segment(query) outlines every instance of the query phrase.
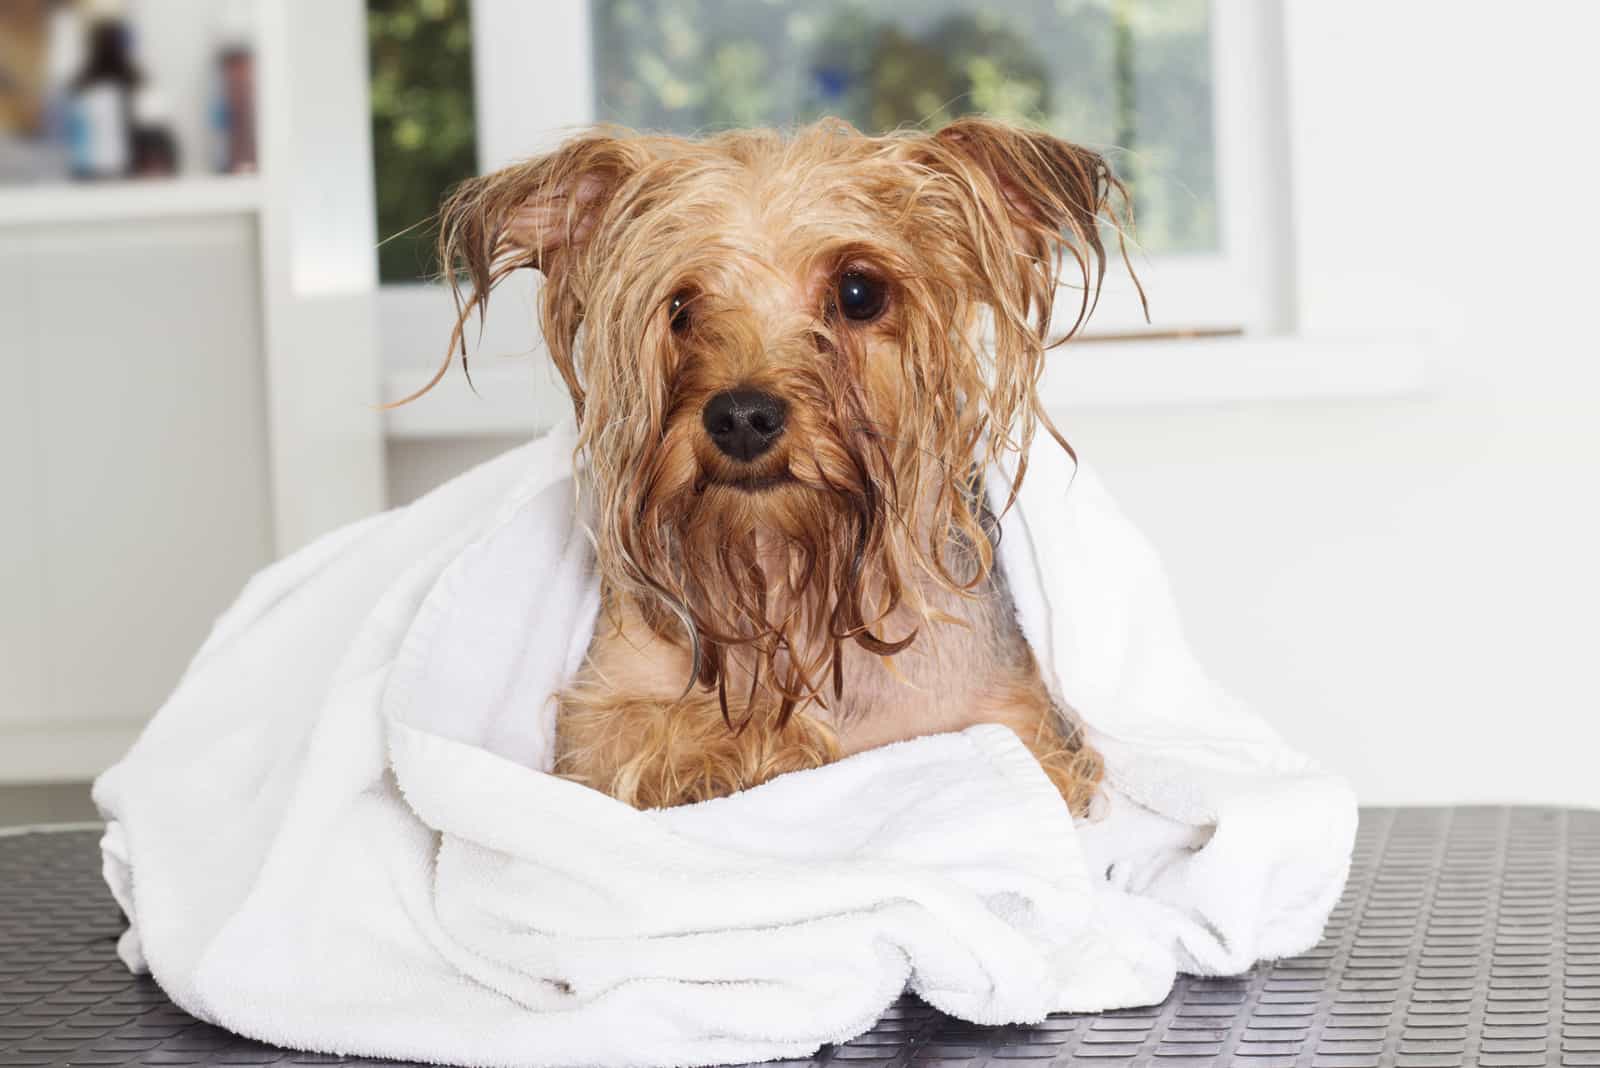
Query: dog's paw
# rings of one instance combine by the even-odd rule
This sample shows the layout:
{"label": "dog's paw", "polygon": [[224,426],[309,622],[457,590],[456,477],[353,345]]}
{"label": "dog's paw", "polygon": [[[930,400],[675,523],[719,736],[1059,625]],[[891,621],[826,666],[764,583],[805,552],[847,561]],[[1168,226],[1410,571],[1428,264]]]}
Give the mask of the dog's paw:
{"label": "dog's paw", "polygon": [[674,702],[630,702],[603,710],[591,708],[564,713],[560,722],[556,773],[597,789],[639,809],[671,807],[724,796],[758,785],[780,774],[817,767],[837,759],[841,751],[831,728],[811,716],[797,713],[780,726],[759,716],[737,729],[728,724],[715,700]]}

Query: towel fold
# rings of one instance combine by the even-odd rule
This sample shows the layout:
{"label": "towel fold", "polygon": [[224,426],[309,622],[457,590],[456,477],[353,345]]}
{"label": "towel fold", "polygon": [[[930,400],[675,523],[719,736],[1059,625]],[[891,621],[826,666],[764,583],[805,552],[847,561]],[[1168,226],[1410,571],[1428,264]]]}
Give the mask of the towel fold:
{"label": "towel fold", "polygon": [[334,533],[256,576],[215,628],[176,690],[126,757],[97,781],[106,876],[130,923],[118,950],[190,1013],[245,1035],[300,1049],[478,1065],[693,1065],[797,1056],[864,1031],[904,988],[951,1014],[990,1024],[1160,1001],[1179,971],[1220,975],[1313,945],[1344,881],[1356,822],[1351,793],[1219,692],[1190,656],[1155,555],[1087,470],[1050,445],[1036,448],[1018,504],[1005,515],[999,552],[1024,630],[1054,696],[1077,710],[1108,761],[1107,805],[1097,819],[1076,824],[1031,755],[1007,728],[988,726],[896,744],[705,804],[643,813],[550,774],[556,690],[582,661],[600,600],[591,550],[575,514],[570,426],[460,477],[414,504]]}

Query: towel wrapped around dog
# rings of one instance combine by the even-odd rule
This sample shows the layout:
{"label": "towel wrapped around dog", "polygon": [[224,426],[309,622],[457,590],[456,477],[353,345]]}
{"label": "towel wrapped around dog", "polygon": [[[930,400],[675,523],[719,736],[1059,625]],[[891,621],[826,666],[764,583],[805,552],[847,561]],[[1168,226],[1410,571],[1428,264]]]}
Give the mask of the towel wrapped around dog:
{"label": "towel wrapped around dog", "polygon": [[957,1017],[994,1024],[1160,1001],[1178,973],[1225,974],[1314,945],[1344,882],[1356,821],[1352,794],[1213,686],[1187,650],[1158,560],[1092,475],[1050,444],[1034,449],[1020,499],[1004,516],[999,551],[1022,627],[1054,697],[1076,709],[1109,765],[1104,811],[1078,824],[1017,736],[997,725],[899,743],[704,804],[642,812],[550,774],[557,690],[585,656],[600,602],[590,544],[576,514],[570,426],[497,458],[409,506],[337,531],[258,575],[219,622],[172,696],[124,760],[97,781],[107,880],[130,921],[119,952],[192,1014],[244,1035],[294,1048],[473,1065],[695,1065],[802,1055],[865,1030],[904,988]]}

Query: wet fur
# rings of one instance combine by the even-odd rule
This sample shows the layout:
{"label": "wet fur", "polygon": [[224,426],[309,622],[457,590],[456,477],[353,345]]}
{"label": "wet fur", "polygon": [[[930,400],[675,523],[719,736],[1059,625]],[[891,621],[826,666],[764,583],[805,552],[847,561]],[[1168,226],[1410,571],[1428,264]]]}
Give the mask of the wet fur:
{"label": "wet fur", "polygon": [[[1075,330],[1089,312],[1107,261],[1099,226],[1120,187],[1099,155],[1048,136],[985,120],[963,120],[939,132],[868,137],[831,120],[790,133],[738,131],[700,141],[597,130],[537,160],[464,184],[442,212],[442,254],[464,285],[453,351],[500,279],[523,266],[541,269],[540,326],[578,414],[579,509],[591,520],[606,607],[585,667],[561,698],[556,771],[642,807],[714,797],[887,742],[989,721],[1012,726],[1038,757],[1075,811],[1085,811],[1103,771],[1066,710],[1053,707],[1020,631],[992,550],[997,530],[978,475],[1007,454],[1016,459],[1015,493],[1037,428],[1056,436],[1036,396],[1056,289],[1069,283],[1082,292]],[[730,461],[711,444],[699,417],[709,398],[731,388],[759,388],[787,401],[789,423],[776,448],[749,464]],[[843,271],[864,271],[888,286],[891,302],[880,320],[864,324],[841,318],[830,294]]]}

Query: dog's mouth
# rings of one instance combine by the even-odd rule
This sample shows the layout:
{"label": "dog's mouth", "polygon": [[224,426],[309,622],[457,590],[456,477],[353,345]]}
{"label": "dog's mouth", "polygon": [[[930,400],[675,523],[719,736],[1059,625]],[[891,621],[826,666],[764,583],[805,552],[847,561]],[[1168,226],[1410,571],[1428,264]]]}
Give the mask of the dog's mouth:
{"label": "dog's mouth", "polygon": [[721,486],[752,494],[768,492],[786,486],[795,484],[797,480],[787,470],[780,470],[775,472],[755,473],[733,476],[708,476],[705,480],[705,486]]}

